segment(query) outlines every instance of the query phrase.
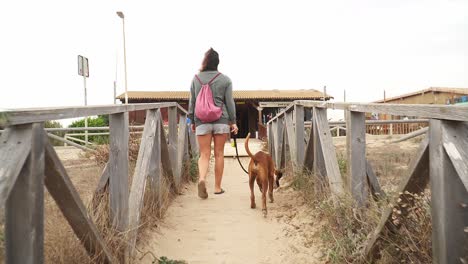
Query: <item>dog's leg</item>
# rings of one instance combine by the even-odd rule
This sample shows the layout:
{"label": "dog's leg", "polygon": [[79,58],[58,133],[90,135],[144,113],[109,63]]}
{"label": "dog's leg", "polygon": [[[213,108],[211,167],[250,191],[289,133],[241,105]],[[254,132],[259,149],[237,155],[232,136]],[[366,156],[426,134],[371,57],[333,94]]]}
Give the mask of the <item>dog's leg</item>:
{"label": "dog's leg", "polygon": [[266,194],[268,190],[268,180],[266,179],[262,179],[262,209],[264,217],[268,216],[267,215],[266,198]]}
{"label": "dog's leg", "polygon": [[251,192],[251,207],[252,209],[256,208],[255,199],[254,191],[255,177],[256,176],[251,173],[249,175],[249,184]]}
{"label": "dog's leg", "polygon": [[269,185],[268,192],[270,203],[273,203],[274,202],[273,193],[274,178],[274,174],[272,173],[271,172],[268,178],[268,181]]}

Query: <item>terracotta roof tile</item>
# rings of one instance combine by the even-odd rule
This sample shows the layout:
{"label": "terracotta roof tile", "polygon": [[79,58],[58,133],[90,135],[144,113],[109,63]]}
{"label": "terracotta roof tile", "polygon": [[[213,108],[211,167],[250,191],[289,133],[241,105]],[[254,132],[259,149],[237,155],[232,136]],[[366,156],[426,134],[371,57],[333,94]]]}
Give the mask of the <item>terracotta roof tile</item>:
{"label": "terracotta roof tile", "polygon": [[[322,92],[312,89],[306,90],[234,90],[233,95],[235,100],[255,99],[272,100],[305,100],[320,99],[324,96]],[[128,91],[128,99],[145,100],[152,100],[150,99],[159,100],[189,100],[189,91]],[[116,98],[122,100],[125,98],[125,94],[121,94]],[[327,100],[334,97],[327,95]]]}

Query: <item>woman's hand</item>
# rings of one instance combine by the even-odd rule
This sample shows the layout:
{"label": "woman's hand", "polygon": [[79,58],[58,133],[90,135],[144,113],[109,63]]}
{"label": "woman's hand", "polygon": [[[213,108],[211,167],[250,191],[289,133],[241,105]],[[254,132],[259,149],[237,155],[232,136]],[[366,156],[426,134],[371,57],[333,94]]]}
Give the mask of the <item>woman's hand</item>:
{"label": "woman's hand", "polygon": [[230,126],[231,130],[231,134],[232,133],[235,135],[237,135],[238,131],[238,128],[236,124],[231,124]]}
{"label": "woman's hand", "polygon": [[195,124],[191,124],[192,133],[193,132],[195,132],[195,127],[196,129]]}

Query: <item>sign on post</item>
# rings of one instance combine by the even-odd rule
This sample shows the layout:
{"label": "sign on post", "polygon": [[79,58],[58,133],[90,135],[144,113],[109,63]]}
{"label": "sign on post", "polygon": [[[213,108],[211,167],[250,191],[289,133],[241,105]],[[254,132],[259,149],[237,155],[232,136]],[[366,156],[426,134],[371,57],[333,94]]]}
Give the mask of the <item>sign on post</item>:
{"label": "sign on post", "polygon": [[78,73],[80,76],[89,77],[89,69],[88,60],[87,58],[80,55],[78,55]]}
{"label": "sign on post", "polygon": [[[89,69],[88,60],[85,56],[78,55],[78,75],[83,76],[84,86],[84,102],[86,107],[87,105],[87,95],[86,82],[86,78],[89,77]],[[88,130],[85,130],[85,145],[88,145]],[[85,117],[85,128],[89,127],[88,126],[88,117]]]}

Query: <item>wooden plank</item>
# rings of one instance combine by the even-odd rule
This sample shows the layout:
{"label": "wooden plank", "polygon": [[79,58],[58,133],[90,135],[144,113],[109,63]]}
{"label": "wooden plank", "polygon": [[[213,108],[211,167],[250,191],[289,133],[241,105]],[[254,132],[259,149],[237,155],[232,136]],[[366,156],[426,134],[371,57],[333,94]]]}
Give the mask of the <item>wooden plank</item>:
{"label": "wooden plank", "polygon": [[38,122],[42,122],[50,120],[57,120],[71,118],[118,113],[141,110],[154,109],[166,107],[173,107],[177,108],[177,103],[170,103],[151,103],[139,104],[117,105],[80,106],[64,107],[34,108],[14,109],[16,110],[0,112],[0,115],[4,115],[3,123],[0,123],[0,126],[14,125]]}
{"label": "wooden plank", "polygon": [[310,171],[313,171],[314,167],[314,154],[315,146],[314,139],[315,135],[314,130],[315,125],[312,125],[311,124],[309,137],[305,152],[304,163],[304,168]]}
{"label": "wooden plank", "polygon": [[386,195],[384,191],[381,187],[377,178],[374,172],[370,162],[366,159],[366,170],[367,180],[372,194],[375,200],[379,200],[385,196]]}
{"label": "wooden plank", "polygon": [[398,143],[415,137],[427,133],[428,129],[428,127],[425,127],[407,134],[402,137],[395,140],[392,140],[391,143]]}
{"label": "wooden plank", "polygon": [[129,256],[133,255],[136,242],[137,234],[140,222],[141,210],[143,206],[143,201],[146,185],[146,181],[150,174],[150,166],[153,161],[152,156],[154,149],[153,147],[155,142],[156,130],[157,125],[160,121],[160,115],[156,115],[156,110],[147,110],[145,125],[138,154],[129,197],[128,224],[129,229],[128,234],[128,250]]}
{"label": "wooden plank", "polygon": [[327,175],[324,158],[322,148],[322,144],[320,141],[320,139],[317,128],[316,120],[314,117],[313,121],[314,123],[312,129],[313,127],[313,132],[314,136],[313,140],[314,152],[314,156],[313,171],[316,176],[323,177],[323,178],[327,176]]}
{"label": "wooden plank", "polygon": [[[390,222],[393,209],[398,203],[398,200],[401,199],[401,203],[405,203],[409,205],[413,204],[412,200],[409,199],[410,195],[405,192],[414,193],[421,193],[425,188],[429,180],[429,147],[428,140],[426,137],[421,143],[416,155],[409,164],[407,172],[402,180],[396,190],[397,195],[391,198],[389,205],[385,208],[380,221],[377,227],[371,235],[370,239],[367,241],[365,249],[365,256],[373,255],[377,250],[376,243],[381,237],[381,235],[385,227],[392,229],[395,229],[394,223]],[[405,214],[404,210],[401,214]]]}
{"label": "wooden plank", "polygon": [[[153,149],[152,154],[150,166],[149,177],[148,177],[150,189],[150,195],[154,196],[152,197],[156,202],[159,208],[161,208],[162,202],[161,194],[163,171],[162,173],[161,154],[161,143],[162,145],[161,137],[161,133],[164,133],[164,129],[161,125],[161,122],[157,121],[156,124],[156,129],[154,139]],[[156,114],[158,119],[162,118],[160,115],[160,110]],[[166,144],[165,142],[162,143]]]}
{"label": "wooden plank", "polygon": [[295,105],[294,108],[294,121],[295,127],[294,125],[295,133],[295,139],[296,153],[295,153],[297,165],[300,168],[304,166],[305,146],[304,141],[305,137],[304,124],[304,107],[299,105]]}
{"label": "wooden plank", "polygon": [[80,149],[85,151],[94,152],[95,152],[95,150],[81,145],[71,141],[55,135],[50,133],[47,134],[48,137],[62,142]]}
{"label": "wooden plank", "polygon": [[90,218],[85,206],[80,198],[78,193],[74,187],[65,169],[51,144],[45,135],[44,140],[46,143],[45,168],[45,184],[51,196],[53,197],[61,211],[73,230],[84,246],[91,258],[97,258],[98,262],[107,263],[117,263],[116,259],[111,254],[93,222]]}
{"label": "wooden plank", "polygon": [[176,182],[178,177],[177,170],[178,172],[177,163],[177,149],[178,145],[177,142],[178,138],[177,119],[177,108],[175,107],[169,107],[168,110],[168,140],[169,152],[172,163],[172,170],[174,174],[176,180]]}
{"label": "wooden plank", "polygon": [[365,113],[348,111],[349,122],[347,125],[347,149],[349,149],[347,158],[349,165],[350,189],[352,196],[357,203],[357,205],[361,207],[366,205],[367,201],[368,193],[367,189],[366,156],[365,122]]}
{"label": "wooden plank", "polygon": [[446,152],[452,163],[464,186],[467,191],[468,189],[468,122],[454,122],[446,121],[442,123],[444,123],[442,137],[443,135],[443,144]]}
{"label": "wooden plank", "polygon": [[290,111],[285,113],[285,118],[284,116],[285,122],[286,136],[287,144],[289,147],[290,154],[291,160],[293,164],[294,171],[296,171],[298,164],[296,155],[297,153],[295,134],[294,128],[293,117],[293,113],[294,112]]}
{"label": "wooden plank", "polygon": [[128,156],[129,134],[129,130],[128,126],[129,118],[128,113],[117,113],[109,116],[110,135],[109,142],[109,150],[110,152],[108,165],[107,165],[110,178],[109,185],[109,193],[111,218],[114,226],[118,231],[125,231],[127,227],[128,215],[128,186],[129,164]]}
{"label": "wooden plank", "polygon": [[95,193],[103,193],[108,186],[109,182],[109,168],[108,164],[110,164],[107,162],[101,174]]}
{"label": "wooden plank", "polygon": [[[160,137],[161,147],[161,160],[163,172],[164,176],[166,177],[170,184],[172,190],[176,192],[178,191],[177,188],[175,181],[173,168],[172,163],[175,163],[174,162],[171,158],[168,145],[166,142],[167,142],[164,131],[165,130],[161,129]],[[157,113],[159,117],[160,127],[163,128],[163,119],[159,110]]]}
{"label": "wooden plank", "polygon": [[272,127],[273,142],[274,150],[273,155],[276,168],[280,166],[279,149],[278,150],[279,146],[278,129],[278,120],[275,120],[275,121],[271,123]]}
{"label": "wooden plank", "polygon": [[31,150],[32,130],[31,125],[25,125],[23,126],[15,126],[7,128],[0,138],[0,162],[1,166],[0,171],[0,206],[4,205],[25,163]]}
{"label": "wooden plank", "polygon": [[[44,155],[43,124],[37,123],[28,126],[32,133],[29,141],[30,147],[30,154],[15,182],[6,203],[5,225],[6,251],[6,263],[44,263]],[[25,140],[25,143],[29,140]]]}
{"label": "wooden plank", "polygon": [[332,194],[336,197],[342,195],[344,191],[343,188],[343,183],[336,156],[335,150],[327,121],[327,114],[326,109],[314,108],[314,118],[316,121],[315,125],[317,128],[317,132],[319,136],[319,140],[321,147],[324,159],[325,167],[330,187]]}
{"label": "wooden plank", "polygon": [[[468,204],[468,193],[458,174],[445,150],[454,153],[454,149],[444,149],[444,143],[454,143],[452,136],[457,136],[466,137],[466,130],[456,131],[452,130],[458,125],[449,123],[439,120],[431,120],[429,132],[430,142],[430,170],[432,221],[432,241],[433,263],[462,263],[464,257],[466,261],[468,244],[466,229],[468,225],[468,212],[464,205]],[[443,134],[450,130],[450,136],[446,136],[447,142],[444,142],[444,138]]]}
{"label": "wooden plank", "polygon": [[406,116],[409,112],[413,116],[424,118],[431,118],[462,121],[468,121],[468,107],[464,106],[458,106],[450,105],[446,106],[434,105],[410,104],[391,104],[369,103],[365,104],[359,103],[326,103],[318,101],[311,101],[299,100],[294,103],[308,107],[316,107],[347,110],[359,112],[371,113],[390,114],[388,115]]}
{"label": "wooden plank", "polygon": [[186,121],[186,116],[181,115],[179,120],[178,133],[178,139],[176,143],[177,145],[177,154],[175,170],[175,176],[176,184],[177,188],[180,188],[181,183],[183,182],[182,175],[184,167],[184,157],[186,132],[187,128]]}
{"label": "wooden plank", "polygon": [[192,157],[196,157],[198,154],[198,144],[197,142],[195,133],[190,129],[188,130],[189,136],[190,148]]}

